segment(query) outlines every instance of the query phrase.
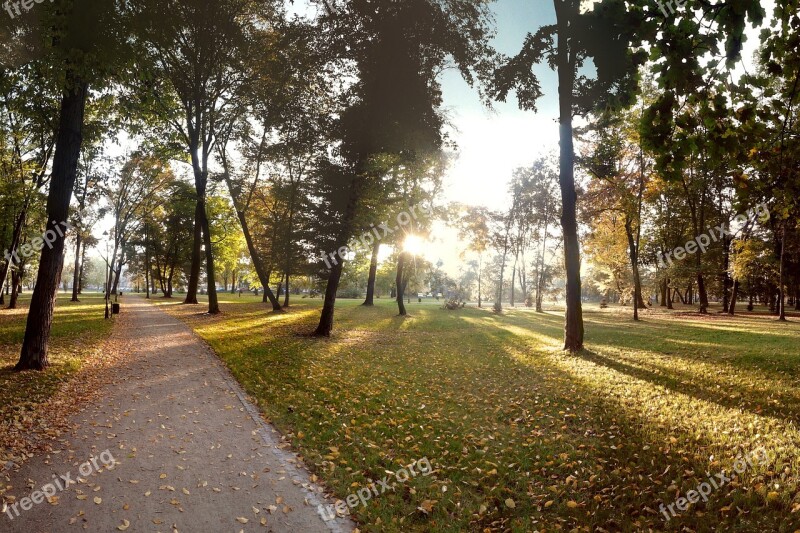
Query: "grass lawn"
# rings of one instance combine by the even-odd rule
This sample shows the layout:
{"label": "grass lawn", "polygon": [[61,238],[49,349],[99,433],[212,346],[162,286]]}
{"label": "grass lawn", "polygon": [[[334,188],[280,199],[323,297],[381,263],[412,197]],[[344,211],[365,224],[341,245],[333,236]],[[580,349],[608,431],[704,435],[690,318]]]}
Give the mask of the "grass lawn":
{"label": "grass lawn", "polygon": [[[500,317],[479,309],[446,311],[431,303],[410,304],[410,318],[396,317],[396,309],[386,299],[369,309],[347,300],[338,301],[335,334],[331,339],[306,338],[318,319],[320,301],[299,300],[288,314],[272,315],[255,297],[223,295],[222,316],[208,317],[196,306],[155,300],[191,325],[218,353],[266,414],[287,436],[333,493],[342,499],[410,463],[427,457],[435,469],[430,476],[417,475],[352,510],[363,531],[621,531],[648,530],[729,531],[795,531],[800,528],[799,455],[800,447],[800,320],[782,324],[764,316],[728,317],[648,311],[638,325],[619,309],[600,310],[593,304],[585,310],[587,351],[574,357],[561,352],[562,316],[557,312],[539,314],[523,309],[509,310]],[[682,512],[674,502],[712,477],[718,487]],[[740,474],[733,473],[734,460],[763,446],[769,460],[738,463]],[[667,521],[659,508],[671,504],[677,515]]]}
{"label": "grass lawn", "polygon": [[112,323],[103,319],[103,295],[89,293],[82,295],[80,303],[70,303],[71,294],[59,293],[52,329],[49,348],[50,368],[44,372],[15,373],[11,370],[17,362],[24,334],[31,293],[28,291],[21,296],[18,310],[0,309],[0,459],[5,463],[6,455],[18,453],[26,444],[16,440],[35,425],[35,418],[42,414],[36,410],[41,404],[51,398],[61,385],[73,377],[100,340],[108,336]]}

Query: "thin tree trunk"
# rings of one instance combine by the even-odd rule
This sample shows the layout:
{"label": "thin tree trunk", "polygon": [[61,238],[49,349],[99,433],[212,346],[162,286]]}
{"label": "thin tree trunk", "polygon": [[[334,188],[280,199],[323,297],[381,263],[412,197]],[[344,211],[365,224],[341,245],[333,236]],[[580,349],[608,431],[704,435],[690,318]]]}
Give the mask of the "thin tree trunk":
{"label": "thin tree trunk", "polygon": [[73,283],[71,302],[79,302],[78,293],[79,295],[79,284],[81,264],[81,256],[80,252],[81,250],[82,236],[80,231],[78,231],[76,237],[76,247],[74,268]]}
{"label": "thin tree trunk", "polygon": [[86,261],[86,255],[87,241],[84,241],[81,253],[81,257],[80,272],[78,279],[78,295],[82,294],[83,289],[84,273],[84,269]]}
{"label": "thin tree trunk", "polygon": [[58,287],[60,283],[63,266],[65,241],[65,232],[55,230],[68,220],[69,208],[77,172],[78,161],[82,142],[82,132],[88,85],[72,71],[67,71],[67,89],[62,97],[58,132],[47,205],[47,231],[55,231],[56,237],[51,246],[45,246],[42,250],[35,289],[32,296],[20,358],[14,370],[44,370],[48,365],[48,345]]}
{"label": "thin tree trunk", "polygon": [[405,272],[405,265],[407,254],[406,252],[401,252],[398,258],[396,278],[397,295],[396,299],[398,306],[399,316],[406,316],[407,312],[404,301],[404,296],[407,282]]}
{"label": "thin tree trunk", "polygon": [[209,314],[216,314],[220,313],[216,289],[215,276],[215,269],[212,244],[210,230],[210,225],[207,216],[205,206],[205,198],[203,198],[201,210],[203,239],[204,243],[206,259],[206,271],[208,290]]}
{"label": "thin tree trunk", "polygon": [[366,297],[364,303],[361,305],[368,306],[374,306],[374,298],[375,286],[378,263],[378,258],[380,246],[380,242],[376,240],[373,244],[370,266],[367,285]]}
{"label": "thin tree trunk", "polygon": [[12,287],[10,296],[8,310],[17,309],[18,297],[21,290],[21,269],[19,270],[12,271],[12,283]]}
{"label": "thin tree trunk", "polygon": [[782,233],[780,256],[779,279],[778,301],[779,321],[786,321],[785,308],[785,295],[784,291],[785,281],[785,262],[786,234],[786,224],[784,221]]}
{"label": "thin tree trunk", "polygon": [[734,280],[731,298],[727,311],[729,315],[734,316],[738,295],[739,288],[740,284],[738,279]]}
{"label": "thin tree trunk", "polygon": [[199,284],[202,237],[202,214],[203,208],[199,198],[195,210],[195,217],[193,233],[193,242],[191,260],[190,275],[187,288],[187,293],[183,304],[198,304],[197,295]]}
{"label": "thin tree trunk", "polygon": [[[0,288],[7,280],[9,271],[11,271],[11,265],[16,253],[19,248],[21,238],[24,226],[26,221],[29,202],[29,198],[26,198],[22,208],[16,219],[12,236],[11,245],[8,251],[9,255],[4,264],[0,273]],[[3,303],[2,298],[0,298],[0,306]]]}
{"label": "thin tree trunk", "polygon": [[482,297],[481,293],[482,289],[482,284],[481,280],[482,276],[482,254],[479,254],[478,278],[478,308],[482,308]]}
{"label": "thin tree trunk", "polygon": [[282,308],[277,298],[271,290],[269,286],[270,273],[264,264],[261,256],[256,248],[250,232],[245,213],[237,197],[227,169],[227,160],[223,157],[223,165],[225,169],[224,175],[230,194],[234,201],[234,205],[253,265],[260,282],[265,291],[264,298],[272,304],[273,312],[281,312]]}

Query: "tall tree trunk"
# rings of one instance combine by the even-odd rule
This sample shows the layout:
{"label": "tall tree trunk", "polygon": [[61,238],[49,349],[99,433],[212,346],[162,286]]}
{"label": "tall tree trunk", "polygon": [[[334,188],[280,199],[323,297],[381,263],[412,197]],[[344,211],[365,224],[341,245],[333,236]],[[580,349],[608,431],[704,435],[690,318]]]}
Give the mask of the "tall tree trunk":
{"label": "tall tree trunk", "polygon": [[366,297],[364,303],[361,305],[368,306],[374,306],[374,298],[376,277],[378,264],[378,259],[380,244],[380,242],[376,240],[373,244],[367,286]]}
{"label": "tall tree trunk", "polygon": [[[3,284],[7,281],[9,271],[11,271],[12,262],[17,258],[16,254],[19,248],[24,227],[27,219],[27,215],[30,201],[30,197],[26,197],[21,210],[16,219],[12,235],[11,245],[8,251],[8,255],[0,273],[0,290]],[[4,303],[0,295],[0,306]]]}
{"label": "tall tree trunk", "polygon": [[398,306],[399,316],[406,316],[407,312],[404,301],[404,296],[407,282],[405,270],[405,265],[407,256],[407,252],[401,252],[398,258],[396,278],[397,295],[396,299]]}
{"label": "tall tree trunk", "polygon": [[482,288],[482,254],[479,254],[478,275],[478,308],[482,308],[482,292],[481,294]]}
{"label": "tall tree trunk", "polygon": [[329,337],[332,331],[334,317],[336,296],[343,266],[343,259],[340,258],[331,268],[328,281],[326,287],[322,311],[319,324],[313,335],[316,336]]}
{"label": "tall tree trunk", "polygon": [[779,277],[778,304],[779,320],[786,321],[785,308],[785,286],[786,282],[785,273],[785,266],[786,262],[785,259],[786,237],[786,222],[783,223],[781,242],[780,256]]}
{"label": "tall tree trunk", "polygon": [[281,312],[282,308],[279,301],[272,291],[269,285],[270,272],[267,269],[258,250],[256,248],[250,231],[245,212],[241,206],[235,194],[235,190],[231,181],[230,176],[227,170],[227,162],[223,158],[223,162],[226,169],[224,175],[230,194],[234,201],[234,205],[253,265],[260,282],[265,291],[264,295],[265,301],[269,301],[272,305],[274,312]]}
{"label": "tall tree trunk", "polygon": [[18,304],[18,297],[21,290],[21,269],[12,271],[11,278],[11,287],[12,287],[9,301],[8,310],[16,309]]}
{"label": "tall tree trunk", "polygon": [[201,210],[202,222],[202,229],[206,260],[206,271],[208,290],[209,314],[216,314],[220,313],[218,299],[216,290],[214,258],[210,230],[210,226],[206,212],[205,199],[203,197]]}
{"label": "tall tree trunk", "polygon": [[512,270],[511,282],[510,305],[511,307],[515,307],[515,280],[517,272],[517,266],[518,260],[516,256],[515,259]]}
{"label": "tall tree trunk", "polygon": [[626,215],[625,228],[629,246],[629,257],[631,265],[634,284],[633,307],[633,317],[635,321],[639,321],[639,315],[638,310],[645,307],[642,296],[641,281],[638,262],[638,249],[632,227],[632,221]]}
{"label": "tall tree trunk", "polygon": [[547,239],[547,224],[545,223],[542,240],[537,270],[535,305],[535,311],[539,313],[543,313],[543,308],[542,304],[543,300],[545,258],[545,251]]}
{"label": "tall tree trunk", "polygon": [[[344,258],[339,256],[338,260],[332,259],[336,263],[332,266],[326,287],[325,297],[319,323],[313,335],[316,336],[329,337],[333,328],[336,297],[344,263]],[[338,245],[337,250],[346,244],[349,239],[360,195],[361,183],[361,177],[355,176],[350,185],[348,199],[336,244]]]}
{"label": "tall tree trunk", "polygon": [[287,271],[285,274],[285,291],[283,307],[289,307],[290,303],[290,293],[289,289],[290,281],[290,273]]}
{"label": "tall tree trunk", "polygon": [[88,85],[71,70],[67,72],[67,89],[62,97],[58,132],[47,205],[47,231],[53,231],[56,235],[51,246],[45,246],[42,250],[35,289],[32,296],[20,358],[14,370],[44,370],[48,365],[48,345],[54,310],[64,262],[65,232],[55,230],[68,220],[69,208],[75,181],[82,140],[82,132]]}
{"label": "tall tree trunk", "polygon": [[738,295],[739,288],[740,284],[737,278],[733,283],[732,293],[727,312],[729,315],[734,316]]}
{"label": "tall tree trunk", "polygon": [[79,302],[78,293],[79,295],[79,283],[81,268],[81,256],[80,252],[81,250],[82,236],[80,231],[78,231],[76,237],[76,245],[74,269],[72,293],[71,302]]}
{"label": "tall tree trunk", "polygon": [[722,243],[723,247],[723,269],[722,273],[723,289],[723,313],[728,313],[730,304],[730,292],[732,283],[729,272],[730,264],[730,239],[727,237],[723,237]]}
{"label": "tall tree trunk", "polygon": [[573,99],[575,68],[574,52],[569,49],[569,36],[575,30],[571,27],[576,22],[571,19],[574,13],[564,13],[567,6],[556,3],[556,11],[559,37],[557,55],[559,86],[559,104],[560,173],[559,178],[562,200],[562,213],[561,222],[563,231],[566,274],[566,301],[564,349],[574,352],[583,349],[584,331],[582,312],[580,268],[580,251],[577,230],[577,198],[574,179],[573,115]]}
{"label": "tall tree trunk", "polygon": [[198,304],[197,295],[199,284],[201,254],[202,240],[203,242],[202,231],[202,226],[203,210],[202,203],[198,200],[195,210],[195,216],[193,234],[193,242],[191,260],[190,275],[187,287],[187,293],[183,304]]}
{"label": "tall tree trunk", "polygon": [[82,294],[83,289],[84,277],[84,269],[86,262],[86,257],[87,241],[84,241],[82,248],[81,254],[81,258],[80,271],[78,279],[78,295]]}

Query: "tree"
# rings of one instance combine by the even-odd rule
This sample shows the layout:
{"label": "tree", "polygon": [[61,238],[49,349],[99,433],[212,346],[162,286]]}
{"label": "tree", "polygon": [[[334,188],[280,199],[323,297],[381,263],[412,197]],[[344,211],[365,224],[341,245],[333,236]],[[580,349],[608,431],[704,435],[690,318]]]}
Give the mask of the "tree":
{"label": "tree", "polygon": [[[123,52],[128,39],[123,35],[124,21],[119,15],[120,6],[113,2],[97,0],[71,0],[51,3],[42,26],[53,33],[45,41],[53,44],[47,59],[57,72],[62,93],[49,193],[47,203],[47,228],[57,227],[68,220],[70,202],[75,181],[82,140],[84,113],[90,83],[101,79],[127,55]],[[52,244],[43,249],[39,264],[36,285],[32,296],[20,358],[14,370],[42,370],[48,366],[47,352],[54,307],[62,269],[66,236],[62,231],[58,232]]]}
{"label": "tree", "polygon": [[460,214],[458,221],[459,227],[459,238],[466,240],[468,249],[478,254],[477,267],[477,281],[478,307],[482,307],[482,272],[485,252],[487,251],[491,241],[490,236],[490,214],[489,210],[483,207],[470,207],[465,208],[464,212]]}
{"label": "tree", "polygon": [[[354,0],[337,9],[330,5],[324,21],[343,31],[342,55],[353,61],[359,77],[352,87],[350,103],[342,113],[339,125],[342,142],[339,154],[339,170],[330,173],[334,187],[330,188],[333,218],[339,222],[333,238],[335,249],[343,248],[358,227],[359,201],[390,170],[382,163],[387,159],[396,164],[413,163],[438,152],[442,144],[441,91],[436,79],[447,58],[452,57],[465,79],[472,83],[474,70],[482,67],[488,52],[488,8],[481,2],[471,1],[460,4],[443,4],[427,0],[411,0],[403,2],[380,1],[378,6],[368,0]],[[329,336],[332,331],[336,296],[344,258],[331,267],[328,277],[323,308],[315,336]]]}
{"label": "tree", "polygon": [[[574,177],[573,118],[603,105],[630,104],[636,85],[636,68],[644,59],[643,53],[632,50],[629,45],[637,28],[637,13],[627,11],[625,2],[618,0],[606,0],[594,4],[591,11],[581,12],[581,0],[554,0],[556,24],[542,27],[535,34],[527,36],[520,53],[503,64],[496,73],[493,95],[498,100],[505,101],[510,91],[515,89],[521,109],[536,111],[536,101],[543,95],[538,79],[532,70],[535,64],[546,62],[558,72],[559,94],[560,183],[562,206],[561,224],[563,232],[566,275],[566,306],[564,350],[575,351],[582,349],[584,333],[581,303],[580,253],[577,229],[577,197]],[[597,73],[596,79],[591,80],[577,74],[588,60],[593,60]]]}
{"label": "tree", "polygon": [[[205,249],[206,271],[210,315],[218,313],[212,240],[206,205],[206,195],[208,191],[209,162],[220,133],[226,131],[237,115],[230,112],[249,76],[245,64],[256,50],[250,35],[259,33],[259,21],[265,20],[255,9],[256,5],[245,0],[220,0],[212,2],[196,0],[177,3],[152,0],[136,5],[135,10],[140,32],[140,61],[136,68],[140,75],[137,90],[140,102],[164,124],[168,124],[182,142],[193,171],[197,199],[191,269],[185,304],[196,304],[200,272],[201,250]],[[274,6],[261,6],[264,17],[273,15]]]}

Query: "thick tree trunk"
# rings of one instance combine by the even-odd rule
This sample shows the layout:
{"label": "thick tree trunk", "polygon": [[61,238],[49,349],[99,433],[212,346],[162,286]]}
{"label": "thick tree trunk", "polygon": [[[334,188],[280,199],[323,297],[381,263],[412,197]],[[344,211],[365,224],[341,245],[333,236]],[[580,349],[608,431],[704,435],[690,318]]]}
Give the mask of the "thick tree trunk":
{"label": "thick tree trunk", "polygon": [[373,244],[370,266],[367,284],[366,298],[362,305],[367,306],[374,306],[374,298],[376,277],[378,264],[378,259],[380,244],[380,242],[376,240]]}
{"label": "thick tree trunk", "polygon": [[285,275],[285,291],[283,307],[289,307],[290,303],[290,288],[289,290],[290,282],[290,273],[287,271]]}
{"label": "thick tree trunk", "polygon": [[[316,336],[329,337],[333,328],[336,297],[344,263],[344,258],[339,256],[338,260],[332,259],[334,263],[331,269],[325,293],[325,297],[319,323],[313,335]],[[345,246],[350,236],[352,224],[355,218],[357,205],[360,195],[360,178],[356,176],[351,183],[348,195],[348,199],[338,237],[336,240],[339,248]]]}
{"label": "thick tree trunk", "polygon": [[35,289],[32,296],[20,358],[14,370],[44,370],[48,365],[48,345],[58,287],[60,283],[64,257],[65,235],[62,224],[68,220],[69,206],[76,177],[78,162],[82,141],[82,132],[88,85],[69,70],[66,77],[68,89],[62,97],[58,132],[47,205],[47,229],[56,235],[51,245],[42,249]]}
{"label": "thick tree trunk", "polygon": [[323,307],[321,314],[320,321],[313,335],[316,336],[329,337],[333,329],[335,305],[337,291],[342,272],[343,264],[343,260],[341,257],[331,268],[325,292]]}
{"label": "thick tree trunk", "polygon": [[563,231],[566,274],[566,302],[564,349],[573,352],[583,349],[584,331],[582,312],[580,268],[580,251],[577,230],[577,198],[574,179],[574,157],[572,115],[573,111],[572,94],[574,87],[574,64],[569,57],[568,40],[565,36],[572,30],[565,20],[559,20],[559,60],[560,140],[560,185],[562,200],[562,213],[561,222]]}

